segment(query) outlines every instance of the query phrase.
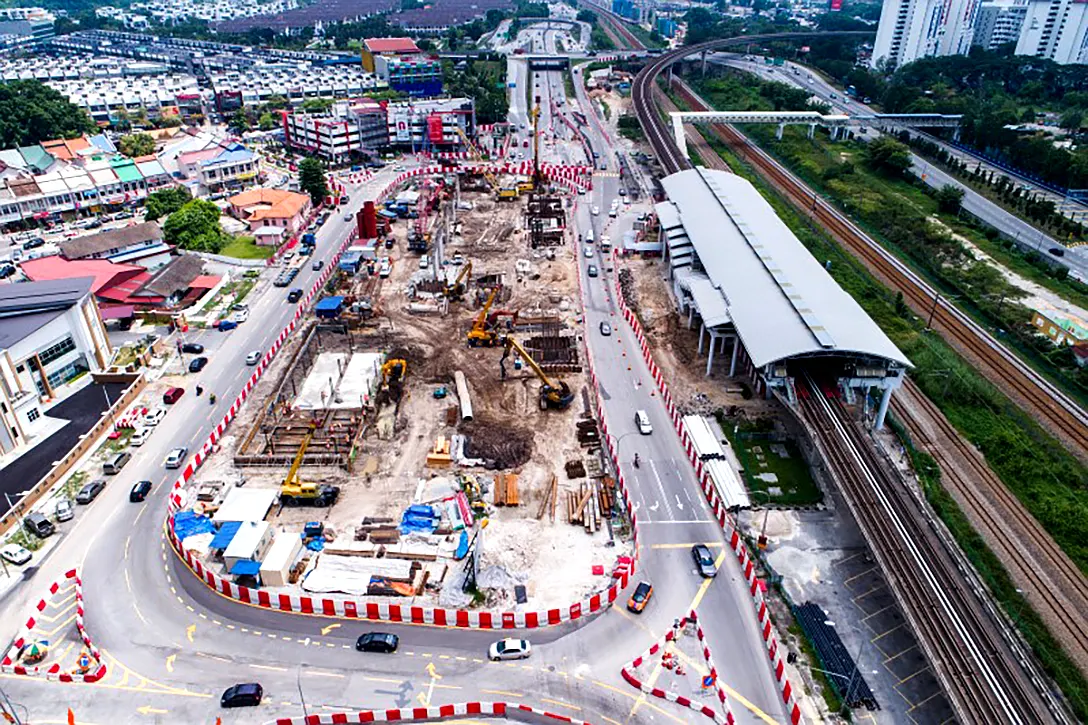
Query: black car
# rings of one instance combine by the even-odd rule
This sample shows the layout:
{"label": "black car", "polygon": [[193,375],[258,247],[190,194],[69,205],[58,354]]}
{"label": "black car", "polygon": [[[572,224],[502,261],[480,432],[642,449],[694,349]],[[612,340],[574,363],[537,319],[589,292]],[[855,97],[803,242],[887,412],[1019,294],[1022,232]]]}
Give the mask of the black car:
{"label": "black car", "polygon": [[226,708],[257,706],[259,705],[263,696],[263,687],[258,683],[244,683],[231,686],[225,690],[221,698],[221,707]]}
{"label": "black car", "polygon": [[186,343],[182,345],[181,350],[183,353],[194,354],[198,355],[203,353],[205,349],[203,345],[196,343]]}
{"label": "black car", "polygon": [[15,265],[7,264],[0,267],[0,280],[12,276],[17,272]]}
{"label": "black car", "polygon": [[1064,257],[1065,253],[1065,249],[1060,247],[1054,247],[1049,249],[1048,248],[1048,253],[1054,256],[1059,257]]}
{"label": "black car", "polygon": [[324,265],[324,260],[317,260],[312,263],[312,271],[318,271],[322,269]]}
{"label": "black car", "polygon": [[299,288],[296,288],[291,290],[287,297],[287,302],[294,303],[299,301],[303,295],[303,290]]}
{"label": "black car", "polygon": [[101,479],[97,479],[87,484],[77,493],[76,500],[78,504],[89,504],[103,491],[106,485],[105,481]]}
{"label": "black car", "polygon": [[40,238],[34,238],[29,240],[22,245],[24,250],[29,250],[43,246],[45,245],[45,240],[39,237]]}
{"label": "black car", "polygon": [[152,489],[152,482],[147,480],[142,480],[133,485],[129,495],[130,502],[143,502]]}
{"label": "black car", "polygon": [[357,651],[363,652],[386,653],[391,653],[395,652],[399,643],[399,637],[393,634],[374,632],[361,635],[357,640],[356,645]]}
{"label": "black car", "polygon": [[703,544],[697,544],[692,546],[691,553],[693,559],[700,574],[706,578],[712,578],[716,576],[717,570],[714,562],[714,558],[709,548]]}
{"label": "black car", "polygon": [[189,365],[189,371],[193,373],[200,372],[205,367],[208,362],[208,358],[203,356],[197,357],[192,360]]}

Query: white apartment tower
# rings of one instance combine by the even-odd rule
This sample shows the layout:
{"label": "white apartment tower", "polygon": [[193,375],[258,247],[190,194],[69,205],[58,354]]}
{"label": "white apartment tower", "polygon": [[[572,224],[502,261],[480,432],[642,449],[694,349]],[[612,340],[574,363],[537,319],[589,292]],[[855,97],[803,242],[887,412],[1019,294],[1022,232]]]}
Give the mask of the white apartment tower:
{"label": "white apartment tower", "polygon": [[980,4],[975,29],[973,44],[989,50],[994,50],[1004,44],[1018,41],[1028,10],[1029,0],[988,0]]}
{"label": "white apartment tower", "polygon": [[1088,50],[1085,46],[1088,41],[1088,3],[1069,0],[1030,0],[1015,51],[1016,55],[1028,55],[1051,60],[1060,64],[1079,64],[1088,62]]}
{"label": "white apartment tower", "polygon": [[884,0],[871,62],[873,66],[901,66],[922,57],[966,54],[972,44],[979,0]]}

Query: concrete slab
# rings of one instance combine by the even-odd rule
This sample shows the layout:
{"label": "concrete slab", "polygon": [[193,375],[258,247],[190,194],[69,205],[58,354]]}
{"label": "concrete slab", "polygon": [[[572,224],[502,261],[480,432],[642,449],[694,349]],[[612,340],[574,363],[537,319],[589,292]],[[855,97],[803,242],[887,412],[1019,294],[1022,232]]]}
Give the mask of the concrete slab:
{"label": "concrete slab", "polygon": [[327,352],[319,354],[301,387],[294,403],[295,407],[302,410],[325,409],[358,409],[369,403],[375,380],[380,374],[381,354],[373,352],[356,353],[352,354]]}

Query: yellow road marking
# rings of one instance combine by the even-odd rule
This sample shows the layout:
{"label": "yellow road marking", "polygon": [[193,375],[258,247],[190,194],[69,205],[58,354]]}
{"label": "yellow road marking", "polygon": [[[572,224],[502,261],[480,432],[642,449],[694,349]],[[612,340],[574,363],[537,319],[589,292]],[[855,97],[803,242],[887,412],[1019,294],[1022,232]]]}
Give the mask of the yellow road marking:
{"label": "yellow road marking", "polygon": [[367,681],[384,683],[397,684],[401,684],[402,680],[364,676],[363,679]]}
{"label": "yellow road marking", "polygon": [[187,627],[186,632],[187,637],[189,642],[192,643],[194,642],[194,634],[196,630],[196,625],[192,624]]}
{"label": "yellow road marking", "polygon": [[327,626],[321,628],[321,635],[326,636],[333,630],[341,627],[341,624],[337,623],[334,623]]}
{"label": "yellow road marking", "polygon": [[177,656],[176,654],[172,654],[167,657],[165,664],[167,672],[173,673],[174,669],[173,665],[176,660]]}
{"label": "yellow road marking", "polygon": [[540,697],[541,701],[561,707],[568,708],[575,711],[581,711],[582,708],[566,702],[552,699],[544,697]]}
{"label": "yellow road marking", "polygon": [[526,695],[523,693],[519,693],[507,691],[500,690],[484,689],[479,690],[483,693],[500,695],[505,696],[517,698],[521,698]]}

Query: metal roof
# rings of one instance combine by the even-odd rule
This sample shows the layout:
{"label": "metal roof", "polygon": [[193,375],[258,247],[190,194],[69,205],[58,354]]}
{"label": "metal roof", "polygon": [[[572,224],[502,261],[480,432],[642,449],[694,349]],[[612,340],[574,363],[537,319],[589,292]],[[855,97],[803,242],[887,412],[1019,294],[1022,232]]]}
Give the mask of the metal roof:
{"label": "metal roof", "polygon": [[65,279],[0,285],[0,350],[8,349],[34,332],[61,315],[68,309],[82,300],[90,291],[94,277]]}
{"label": "metal roof", "polygon": [[686,233],[713,287],[719,291],[737,332],[756,367],[791,357],[816,354],[853,354],[873,356],[909,366],[910,362],[849,294],[842,290],[749,182],[733,174],[699,167],[668,176],[660,182],[678,211]]}

